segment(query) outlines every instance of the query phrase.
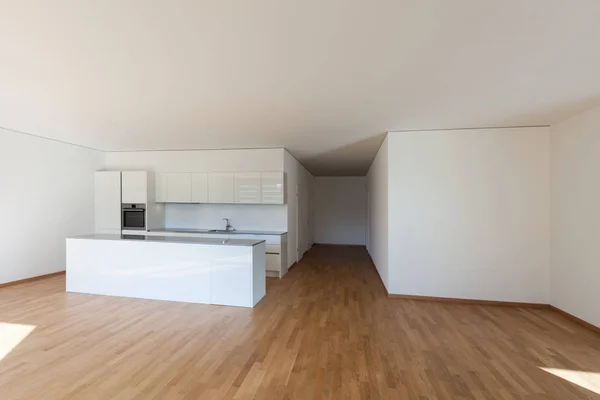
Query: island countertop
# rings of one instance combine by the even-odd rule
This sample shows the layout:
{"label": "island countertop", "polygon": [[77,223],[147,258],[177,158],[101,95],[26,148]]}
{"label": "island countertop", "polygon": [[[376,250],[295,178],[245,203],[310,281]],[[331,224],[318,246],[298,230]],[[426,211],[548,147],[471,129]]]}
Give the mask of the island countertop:
{"label": "island countertop", "polygon": [[247,307],[254,307],[266,294],[266,242],[260,239],[249,239],[176,237],[118,234],[92,234],[66,238],[66,288],[68,292],[207,304]]}
{"label": "island countertop", "polygon": [[254,246],[264,242],[264,240],[250,239],[235,239],[205,238],[187,237],[165,236],[157,236],[135,235],[125,234],[121,235],[115,234],[92,234],[72,237],[67,238],[69,239],[104,240],[117,241],[142,241],[149,242],[172,243],[200,244],[203,245],[237,246]]}

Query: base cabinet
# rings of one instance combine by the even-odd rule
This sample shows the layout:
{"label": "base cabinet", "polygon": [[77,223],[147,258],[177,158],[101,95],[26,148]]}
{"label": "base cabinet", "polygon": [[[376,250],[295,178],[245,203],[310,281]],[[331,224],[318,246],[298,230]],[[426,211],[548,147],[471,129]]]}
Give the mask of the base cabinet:
{"label": "base cabinet", "polygon": [[273,272],[277,272],[280,270],[281,266],[281,258],[280,254],[266,254],[266,270],[269,271]]}
{"label": "base cabinet", "polygon": [[227,257],[214,261],[210,273],[210,281],[211,287],[210,304],[221,305],[231,305],[242,306],[247,300],[247,291],[252,282],[252,269],[243,267],[252,263],[252,256],[250,255]]}
{"label": "base cabinet", "polygon": [[266,294],[265,276],[265,244],[260,243],[249,246],[241,246],[187,242],[168,242],[106,238],[95,238],[93,234],[91,239],[84,237],[66,239],[66,288],[68,292],[196,303],[246,307],[254,307]]}
{"label": "base cabinet", "polygon": [[288,272],[287,259],[287,234],[277,235],[236,234],[201,233],[189,232],[160,231],[160,230],[150,232],[128,231],[123,230],[122,234],[128,234],[154,236],[185,237],[210,238],[235,239],[256,239],[265,240],[266,272],[268,277],[282,278]]}

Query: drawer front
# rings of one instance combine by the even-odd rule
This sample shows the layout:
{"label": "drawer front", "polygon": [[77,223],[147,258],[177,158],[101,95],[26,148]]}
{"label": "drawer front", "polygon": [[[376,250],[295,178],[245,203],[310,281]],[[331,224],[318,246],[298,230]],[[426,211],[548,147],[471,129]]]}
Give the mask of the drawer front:
{"label": "drawer front", "polygon": [[267,244],[266,247],[266,253],[269,254],[277,254],[277,255],[281,254],[281,246],[279,245]]}
{"label": "drawer front", "polygon": [[267,254],[266,257],[266,270],[269,271],[274,271],[279,272],[281,268],[281,259],[280,255]]}

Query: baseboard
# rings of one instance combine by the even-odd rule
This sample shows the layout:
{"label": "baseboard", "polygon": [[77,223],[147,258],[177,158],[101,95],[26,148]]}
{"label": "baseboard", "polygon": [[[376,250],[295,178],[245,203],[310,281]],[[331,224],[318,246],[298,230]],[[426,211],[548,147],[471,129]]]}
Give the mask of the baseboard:
{"label": "baseboard", "polygon": [[574,322],[591,330],[595,332],[600,334],[600,327],[597,326],[590,323],[571,314],[554,306],[550,305],[548,307],[552,310],[566,317]]}
{"label": "baseboard", "polygon": [[482,305],[507,306],[512,307],[535,308],[544,308],[552,310],[566,317],[574,322],[595,332],[600,334],[600,327],[592,324],[552,305],[541,303],[533,303],[511,302],[499,301],[481,300],[469,299],[451,298],[396,294],[388,294],[388,298],[393,299],[415,300],[420,301],[441,302],[459,304]]}
{"label": "baseboard", "polygon": [[485,305],[510,306],[515,307],[540,308],[546,308],[550,307],[548,304],[538,303],[506,302],[502,301],[480,300],[455,298],[437,297],[412,295],[394,294],[389,293],[378,271],[370,254],[369,257],[372,265],[375,270],[380,281],[388,298],[393,299],[400,299],[409,300],[443,302],[458,304]]}
{"label": "baseboard", "polygon": [[437,297],[413,295],[395,294],[388,294],[388,298],[393,299],[415,300],[419,301],[442,302],[460,304],[483,305],[509,306],[514,307],[541,308],[548,308],[549,304],[537,303],[511,302],[501,301],[469,299],[455,298]]}
{"label": "baseboard", "polygon": [[326,246],[345,247],[363,248],[367,248],[366,247],[365,245],[353,244],[344,244],[326,243],[314,243],[314,246]]}
{"label": "baseboard", "polygon": [[29,283],[61,275],[65,275],[66,271],[61,271],[53,273],[42,275],[34,277],[24,279],[10,282],[0,284],[0,289],[21,284]]}
{"label": "baseboard", "polygon": [[368,254],[371,264],[375,270],[376,274],[378,277],[385,292],[388,297],[389,297],[389,292],[388,292],[384,282],[383,282],[382,278],[379,273],[375,264],[370,254],[368,252]]}

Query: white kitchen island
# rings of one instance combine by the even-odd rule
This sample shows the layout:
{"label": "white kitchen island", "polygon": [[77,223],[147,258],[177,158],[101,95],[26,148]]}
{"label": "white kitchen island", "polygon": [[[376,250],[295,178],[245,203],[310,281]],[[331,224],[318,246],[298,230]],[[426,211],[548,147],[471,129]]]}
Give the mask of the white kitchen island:
{"label": "white kitchen island", "polygon": [[261,240],[170,237],[136,235],[97,234],[67,238],[66,288],[69,292],[210,304],[247,307],[254,307],[266,294],[266,276],[265,242]]}

